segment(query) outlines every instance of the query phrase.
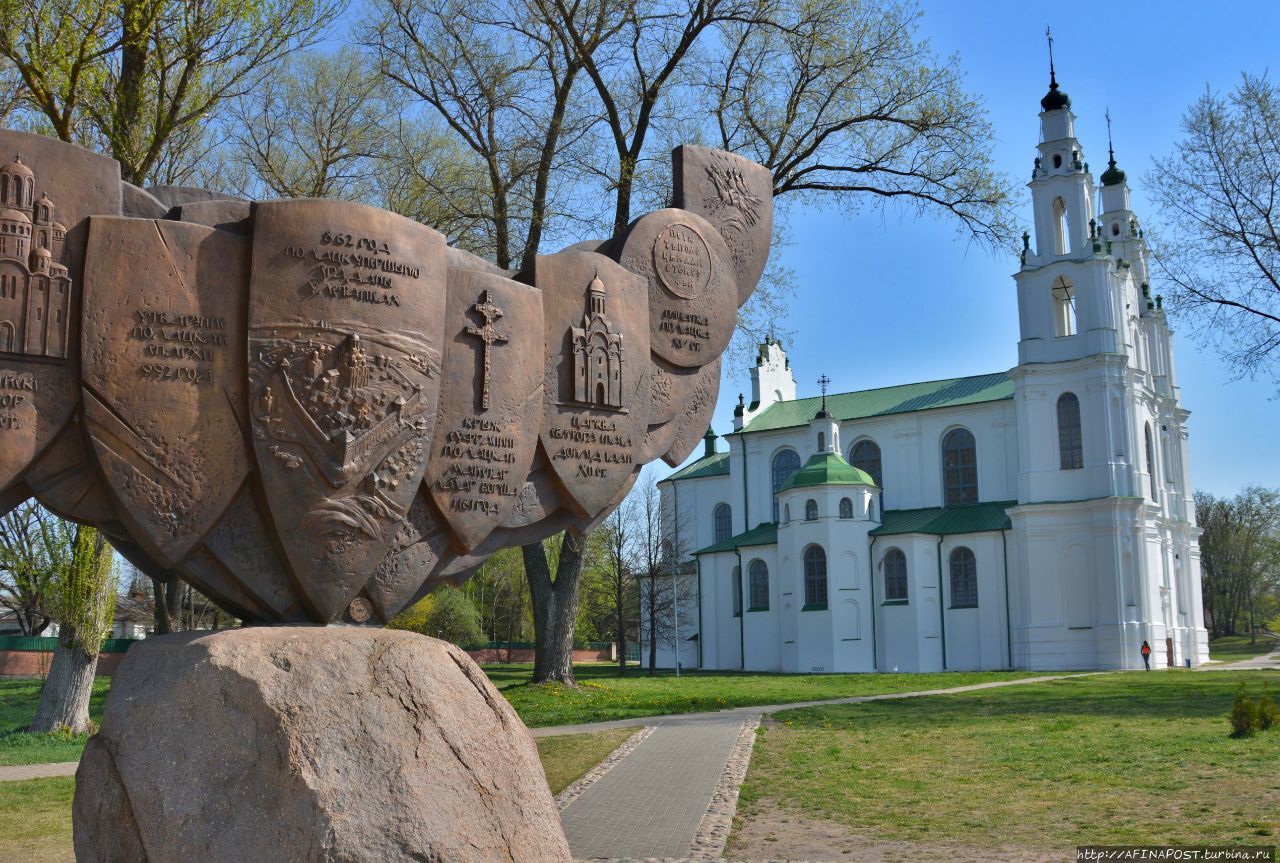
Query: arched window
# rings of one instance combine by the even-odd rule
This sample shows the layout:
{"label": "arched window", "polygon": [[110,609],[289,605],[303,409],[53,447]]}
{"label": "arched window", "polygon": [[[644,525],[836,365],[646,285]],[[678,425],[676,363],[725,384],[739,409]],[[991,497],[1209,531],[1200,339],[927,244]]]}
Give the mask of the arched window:
{"label": "arched window", "polygon": [[874,497],[868,500],[867,509],[867,518],[871,520],[876,520],[876,505]]}
{"label": "arched window", "polygon": [[817,452],[824,452],[826,448],[825,445],[825,433],[820,431],[817,438]]}
{"label": "arched window", "polygon": [[839,506],[839,517],[842,519],[849,519],[853,518],[853,505],[851,499],[847,497],[841,499]]}
{"label": "arched window", "polygon": [[805,607],[826,607],[828,601],[827,590],[827,564],[825,552],[820,546],[814,545],[807,548],[804,553],[804,579]]}
{"label": "arched window", "polygon": [[726,503],[720,503],[713,509],[714,539],[715,543],[723,542],[732,536],[731,517],[731,507]]}
{"label": "arched window", "polygon": [[1152,434],[1149,422],[1145,427],[1145,445],[1146,469],[1149,476],[1150,497],[1154,501],[1158,500],[1157,487],[1157,478],[1154,469],[1154,459]]}
{"label": "arched window", "polygon": [[855,443],[850,451],[849,461],[852,466],[868,473],[878,487],[883,488],[881,454],[880,447],[873,441],[866,438]]}
{"label": "arched window", "polygon": [[789,524],[791,519],[789,504],[785,504],[784,507],[783,524]]}
{"label": "arched window", "polygon": [[769,603],[768,569],[766,563],[760,559],[753,559],[749,565],[748,571],[749,575],[749,596],[750,602],[749,611],[768,610]]}
{"label": "arched window", "polygon": [[741,566],[735,565],[732,571],[732,604],[733,616],[740,616],[742,613],[742,597]]}
{"label": "arched window", "polygon": [[1062,393],[1057,402],[1057,415],[1058,439],[1060,454],[1060,469],[1065,470],[1078,469],[1083,468],[1082,438],[1079,400],[1073,392]]}
{"label": "arched window", "polygon": [[1055,336],[1060,337],[1071,336],[1077,333],[1076,314],[1074,304],[1075,293],[1073,284],[1064,276],[1060,276],[1056,281],[1052,289]]}
{"label": "arched window", "polygon": [[774,496],[773,509],[774,522],[778,520],[778,502],[776,497],[777,493],[785,483],[801,466],[799,457],[794,450],[785,449],[775,455],[772,462],[772,491]]}
{"label": "arched window", "polygon": [[818,519],[818,506],[815,499],[807,499],[805,506],[805,521],[813,521]]}
{"label": "arched window", "polygon": [[905,555],[900,549],[894,548],[885,553],[883,560],[883,565],[885,584],[885,601],[906,601],[908,597],[907,564]]}
{"label": "arched window", "polygon": [[1068,251],[1067,207],[1063,198],[1059,197],[1053,201],[1053,224],[1055,255],[1065,255]]}
{"label": "arched window", "polygon": [[978,502],[976,449],[974,436],[965,428],[956,428],[947,434],[942,444],[944,490],[944,501],[946,506],[954,506],[974,504]]}
{"label": "arched window", "polygon": [[976,560],[972,551],[966,547],[958,547],[950,553],[951,608],[974,608],[978,606],[978,598]]}

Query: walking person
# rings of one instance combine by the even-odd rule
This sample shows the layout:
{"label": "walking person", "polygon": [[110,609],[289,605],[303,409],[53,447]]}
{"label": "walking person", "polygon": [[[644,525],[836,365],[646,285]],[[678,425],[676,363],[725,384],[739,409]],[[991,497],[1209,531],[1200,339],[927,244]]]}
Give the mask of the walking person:
{"label": "walking person", "polygon": [[1148,642],[1144,639],[1140,650],[1146,671],[1151,671],[1150,661],[1150,657],[1152,650]]}

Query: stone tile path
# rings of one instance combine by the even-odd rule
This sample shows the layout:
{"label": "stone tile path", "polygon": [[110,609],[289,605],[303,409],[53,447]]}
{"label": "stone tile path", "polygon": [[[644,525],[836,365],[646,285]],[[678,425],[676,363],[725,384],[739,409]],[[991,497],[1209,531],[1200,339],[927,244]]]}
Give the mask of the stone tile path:
{"label": "stone tile path", "polygon": [[742,726],[741,716],[672,720],[657,726],[652,734],[562,812],[562,821],[571,850],[577,859],[612,857],[680,857],[688,854]]}
{"label": "stone tile path", "polygon": [[69,776],[74,775],[78,766],[78,762],[61,762],[40,764],[11,766],[0,766],[0,781],[17,781],[42,778]]}

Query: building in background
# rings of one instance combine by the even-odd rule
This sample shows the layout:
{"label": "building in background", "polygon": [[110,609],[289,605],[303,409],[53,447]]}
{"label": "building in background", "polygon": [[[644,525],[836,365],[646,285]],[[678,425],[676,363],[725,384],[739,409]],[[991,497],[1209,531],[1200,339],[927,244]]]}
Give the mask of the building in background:
{"label": "building in background", "polygon": [[[1040,113],[1041,136],[1031,182],[1035,237],[1025,236],[1020,270],[1014,275],[1020,318],[1019,363],[1010,371],[797,400],[794,377],[781,343],[766,339],[751,375],[752,402],[740,399],[725,453],[709,431],[704,456],[660,483],[666,532],[697,566],[684,568],[690,599],[678,608],[687,628],[679,660],[686,667],[806,672],[1141,668],[1140,646],[1149,641],[1154,666],[1199,664],[1208,658],[1186,434],[1165,314],[1149,286],[1147,248],[1113,152],[1097,186],[1075,134],[1070,100],[1053,79]],[[661,665],[674,664],[670,647],[661,651]]]}

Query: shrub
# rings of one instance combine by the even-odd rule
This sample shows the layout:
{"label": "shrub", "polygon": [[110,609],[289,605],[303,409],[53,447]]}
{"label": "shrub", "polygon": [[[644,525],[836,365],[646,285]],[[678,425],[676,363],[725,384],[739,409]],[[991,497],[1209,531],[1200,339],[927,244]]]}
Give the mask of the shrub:
{"label": "shrub", "polygon": [[1270,690],[1268,682],[1264,681],[1262,695],[1257,699],[1256,708],[1259,729],[1266,730],[1280,726],[1280,708]]}
{"label": "shrub", "polygon": [[1240,738],[1252,736],[1258,728],[1260,723],[1258,706],[1250,699],[1247,693],[1244,681],[1238,683],[1230,715],[1230,721],[1233,738]]}

